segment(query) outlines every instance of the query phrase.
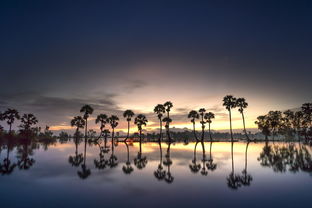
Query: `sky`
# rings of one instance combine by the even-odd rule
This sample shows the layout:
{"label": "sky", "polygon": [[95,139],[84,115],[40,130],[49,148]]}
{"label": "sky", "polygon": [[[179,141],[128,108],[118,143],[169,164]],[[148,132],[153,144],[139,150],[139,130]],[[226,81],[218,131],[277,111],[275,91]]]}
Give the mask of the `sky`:
{"label": "sky", "polygon": [[[282,110],[299,108],[303,102],[311,102],[312,48],[312,1],[206,1],[186,0],[114,1],[0,1],[0,70],[1,74],[0,101],[0,112],[9,107],[17,108],[21,113],[33,113],[38,117],[41,126],[49,125],[52,130],[70,130],[69,122],[72,117],[79,114],[80,107],[85,104],[89,104],[96,109],[90,120],[91,128],[99,128],[94,125],[94,118],[98,113],[115,114],[121,118],[119,129],[124,130],[127,124],[122,117],[122,112],[127,109],[132,109],[136,114],[143,113],[147,115],[149,122],[147,129],[152,130],[158,127],[157,119],[153,112],[154,105],[171,100],[174,105],[172,111],[173,121],[172,126],[178,128],[190,128],[191,124],[186,114],[191,110],[197,110],[203,107],[217,115],[212,128],[218,130],[229,128],[227,111],[222,106],[222,98],[228,94],[245,98],[249,104],[246,114],[246,128],[255,128],[256,117],[271,110]],[[240,114],[235,109],[233,129],[243,128]]]}

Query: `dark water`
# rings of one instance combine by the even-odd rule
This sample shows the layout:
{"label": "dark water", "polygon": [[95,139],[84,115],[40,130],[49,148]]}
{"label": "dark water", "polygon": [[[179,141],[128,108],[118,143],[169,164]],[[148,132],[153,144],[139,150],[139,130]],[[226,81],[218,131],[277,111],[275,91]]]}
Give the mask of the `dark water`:
{"label": "dark water", "polygon": [[[144,143],[139,154],[139,143],[129,144],[129,162],[128,160],[127,147],[124,143],[120,143],[114,149],[114,155],[112,156],[111,144],[108,153],[99,154],[102,146],[86,144],[86,152],[84,152],[85,142],[79,144],[76,155],[75,150],[75,145],[72,141],[71,143],[50,145],[46,151],[41,145],[25,145],[13,149],[7,156],[7,150],[4,146],[1,152],[0,199],[1,207],[5,208],[16,207],[176,207],[251,207],[311,207],[312,188],[312,147],[297,143],[249,143],[248,148],[246,143],[226,143],[216,142],[211,145],[208,141],[203,147],[201,143],[192,143],[185,145],[181,143],[171,144],[169,150],[167,144],[162,144],[162,159],[158,143]],[[194,149],[196,145],[196,153],[194,158]]]}

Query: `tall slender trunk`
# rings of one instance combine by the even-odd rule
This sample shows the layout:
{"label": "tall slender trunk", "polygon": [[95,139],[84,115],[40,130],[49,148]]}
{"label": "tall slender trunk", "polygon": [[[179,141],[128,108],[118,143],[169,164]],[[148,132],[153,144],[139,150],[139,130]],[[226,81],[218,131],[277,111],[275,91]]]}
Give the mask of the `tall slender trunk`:
{"label": "tall slender trunk", "polygon": [[198,140],[195,129],[195,122],[193,122],[193,133],[196,140],[198,143]]}
{"label": "tall slender trunk", "polygon": [[11,134],[11,130],[12,124],[10,122],[9,129],[9,134]]}
{"label": "tall slender trunk", "polygon": [[210,142],[212,142],[212,138],[211,133],[210,123],[208,123],[209,127],[209,130]]}
{"label": "tall slender trunk", "polygon": [[245,126],[245,120],[243,110],[241,114],[242,114],[243,125],[244,131],[244,132],[246,136],[248,142],[250,140],[247,134],[247,132]]}
{"label": "tall slender trunk", "polygon": [[210,143],[210,148],[209,159],[212,160],[212,140]]}
{"label": "tall slender trunk", "polygon": [[139,135],[140,139],[139,141],[140,145],[139,149],[140,148],[139,150],[140,154],[142,153],[142,149],[141,145],[142,141],[142,136],[141,138],[142,134],[142,130],[141,129]]}
{"label": "tall slender trunk", "polygon": [[87,138],[87,119],[84,120],[86,120],[85,129],[85,138]]}
{"label": "tall slender trunk", "polygon": [[204,131],[205,125],[204,124],[203,115],[201,116],[202,118],[202,131],[201,140],[203,143],[204,139]]}
{"label": "tall slender trunk", "polygon": [[85,138],[85,142],[84,151],[84,166],[86,163],[86,154],[87,142],[87,138]]}
{"label": "tall slender trunk", "polygon": [[129,137],[130,125],[130,121],[128,121],[128,130],[126,139],[123,141],[126,142]]}
{"label": "tall slender trunk", "polygon": [[248,141],[246,146],[245,155],[245,170],[247,174],[247,159],[248,151],[249,141]]}
{"label": "tall slender trunk", "polygon": [[232,140],[231,145],[231,151],[232,165],[232,174],[234,174],[234,162],[233,149],[234,144]]}
{"label": "tall slender trunk", "polygon": [[127,143],[128,142],[124,142],[126,146],[127,150],[127,162],[130,162],[130,160],[129,157],[130,159],[129,152],[129,147]]}
{"label": "tall slender trunk", "polygon": [[231,138],[231,142],[233,142],[233,137],[232,126],[231,115],[231,111],[229,108],[229,112],[230,126],[230,130]]}
{"label": "tall slender trunk", "polygon": [[112,151],[114,151],[114,128],[112,128],[112,137],[111,141],[112,145]]}
{"label": "tall slender trunk", "polygon": [[160,131],[159,142],[163,141],[162,140],[162,121],[160,117],[159,121],[160,119]]}
{"label": "tall slender trunk", "polygon": [[[167,121],[167,135],[169,143],[171,143],[171,138],[169,130],[170,128],[170,123],[171,122]],[[167,116],[169,120],[169,111],[167,111]]]}

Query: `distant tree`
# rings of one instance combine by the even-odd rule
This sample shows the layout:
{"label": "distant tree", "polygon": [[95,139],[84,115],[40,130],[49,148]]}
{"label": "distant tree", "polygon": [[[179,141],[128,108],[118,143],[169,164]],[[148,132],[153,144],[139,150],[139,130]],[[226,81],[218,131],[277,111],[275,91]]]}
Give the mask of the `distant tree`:
{"label": "distant tree", "polygon": [[241,113],[243,122],[243,126],[245,135],[247,139],[248,142],[251,139],[248,136],[246,129],[245,123],[244,110],[244,109],[248,107],[248,103],[246,102],[245,98],[238,98],[236,101],[235,106],[238,107],[238,111]]}
{"label": "distant tree", "polygon": [[268,136],[270,136],[271,132],[271,128],[270,123],[267,116],[265,115],[263,116],[259,116],[257,117],[257,121],[255,121],[255,125],[256,124],[258,125],[258,129],[261,130],[262,134],[265,136],[265,140],[268,141]]}
{"label": "distant tree", "polygon": [[11,133],[12,125],[13,124],[15,120],[19,120],[20,118],[19,112],[15,109],[8,108],[2,115],[2,120],[6,120],[6,121],[9,126],[9,133]]}
{"label": "distant tree", "polygon": [[131,119],[134,115],[134,112],[131,110],[127,110],[123,113],[123,117],[126,118],[128,125],[127,137],[125,138],[124,142],[126,142],[129,137],[130,129],[130,123]]}
{"label": "distant tree", "polygon": [[272,130],[273,140],[274,142],[274,138],[276,134],[276,131],[279,130],[280,127],[282,122],[282,112],[280,111],[269,111],[268,115],[268,119],[270,126]]}
{"label": "distant tree", "polygon": [[191,110],[188,115],[188,118],[191,118],[191,121],[193,125],[193,130],[194,136],[197,142],[199,141],[197,137],[195,127],[195,123],[196,119],[199,119],[199,113],[198,115],[197,111],[193,110]]}
{"label": "distant tree", "polygon": [[163,141],[162,140],[162,117],[165,112],[166,109],[165,109],[164,105],[160,104],[159,103],[156,107],[155,105],[154,112],[155,113],[156,113],[160,123],[160,133],[159,142]]}
{"label": "distant tree", "polygon": [[232,123],[231,110],[231,109],[236,107],[236,98],[231,95],[228,95],[223,98],[223,107],[224,105],[229,112],[230,128],[231,140],[233,141]]}
{"label": "distant tree", "polygon": [[200,110],[199,108],[199,114],[201,118],[201,121],[200,121],[202,129],[201,139],[202,143],[204,141],[204,137],[205,123],[206,123],[204,119],[204,117],[206,110],[205,108],[201,108]]}
{"label": "distant tree", "polygon": [[211,128],[212,119],[216,118],[215,117],[214,113],[210,112],[207,113],[205,113],[204,118],[208,124],[210,140],[212,143]]}
{"label": "distant tree", "polygon": [[99,114],[96,119],[95,122],[96,124],[100,123],[100,131],[99,140],[100,138],[103,134],[104,129],[107,122],[108,117],[107,116],[106,114]]}
{"label": "distant tree", "polygon": [[167,118],[166,116],[163,120],[166,124],[165,126],[167,135],[168,141],[171,142],[170,129],[170,124],[172,121],[171,117],[170,119],[170,114],[169,114],[171,109],[173,106],[172,102],[168,101],[164,103],[164,107],[165,107],[167,114]]}
{"label": "distant tree", "polygon": [[87,121],[90,115],[93,113],[94,109],[89,105],[84,105],[80,110],[81,113],[84,113],[83,117],[85,120],[85,137],[87,137]]}

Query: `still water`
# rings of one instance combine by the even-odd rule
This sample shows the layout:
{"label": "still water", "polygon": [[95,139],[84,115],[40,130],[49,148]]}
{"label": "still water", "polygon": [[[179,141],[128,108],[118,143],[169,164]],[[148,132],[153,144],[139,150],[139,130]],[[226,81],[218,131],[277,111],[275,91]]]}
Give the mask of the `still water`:
{"label": "still water", "polygon": [[76,146],[73,142],[57,143],[50,146],[34,145],[23,145],[19,148],[13,148],[9,153],[4,146],[0,156],[2,172],[0,176],[0,202],[2,208],[21,207],[154,207],[200,207],[204,206],[217,207],[311,207],[312,179],[312,151],[311,146],[298,143],[257,143],[231,142],[197,143],[176,143],[169,146],[165,143],[161,143],[161,149],[158,143],[143,143],[140,148],[139,143],[128,144],[120,143],[112,148],[111,144],[104,145],[86,144],[82,142]]}

